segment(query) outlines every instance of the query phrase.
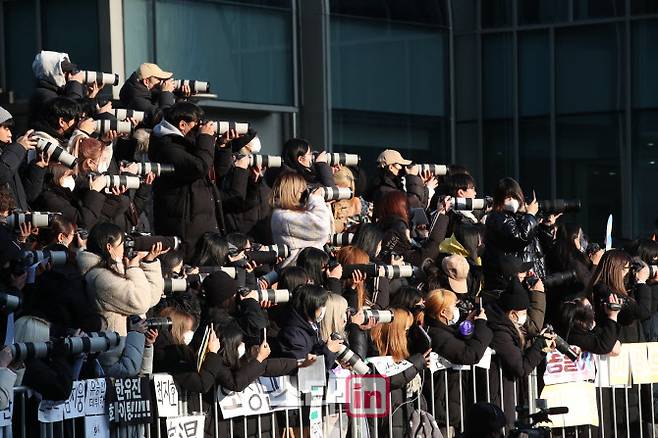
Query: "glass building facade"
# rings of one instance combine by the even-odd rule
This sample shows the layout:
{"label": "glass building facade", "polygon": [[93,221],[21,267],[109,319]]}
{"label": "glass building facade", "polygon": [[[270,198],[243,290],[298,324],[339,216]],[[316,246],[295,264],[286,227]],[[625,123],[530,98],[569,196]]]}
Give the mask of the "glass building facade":
{"label": "glass building facade", "polygon": [[33,87],[31,63],[36,51],[43,49],[69,52],[73,61],[86,68],[118,71],[125,79],[143,61],[153,61],[182,78],[209,80],[217,98],[199,101],[211,116],[251,122],[263,136],[265,152],[276,153],[285,139],[294,135],[307,137],[320,148],[361,153],[365,168],[373,169],[375,156],[384,147],[395,147],[418,162],[457,163],[469,166],[478,183],[478,193],[491,193],[500,176],[517,177],[529,198],[534,190],[538,198],[579,198],[585,208],[571,219],[582,221],[593,240],[601,240],[607,215],[614,214],[617,237],[647,236],[654,231],[658,208],[652,189],[658,172],[658,4],[655,0],[271,0],[3,0],[1,7],[0,82],[3,103],[19,115]]}

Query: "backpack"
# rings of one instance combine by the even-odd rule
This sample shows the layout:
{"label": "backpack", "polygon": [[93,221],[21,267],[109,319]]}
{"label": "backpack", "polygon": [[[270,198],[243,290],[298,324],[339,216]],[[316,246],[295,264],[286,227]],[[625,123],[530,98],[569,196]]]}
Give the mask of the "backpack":
{"label": "backpack", "polygon": [[404,438],[444,438],[433,416],[425,411],[414,409],[411,413],[408,427],[404,434]]}

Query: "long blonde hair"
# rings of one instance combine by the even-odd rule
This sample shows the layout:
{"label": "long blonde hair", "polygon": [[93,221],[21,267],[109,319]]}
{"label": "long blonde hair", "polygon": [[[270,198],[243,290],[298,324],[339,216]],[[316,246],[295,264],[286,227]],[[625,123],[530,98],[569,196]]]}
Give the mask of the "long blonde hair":
{"label": "long blonde hair", "polygon": [[289,172],[285,172],[278,177],[273,186],[270,194],[269,201],[270,206],[275,209],[281,209],[303,211],[304,207],[301,203],[301,195],[307,187],[306,181],[300,174]]}
{"label": "long blonde hair", "polygon": [[442,320],[441,312],[445,309],[452,307],[457,303],[457,297],[455,293],[449,290],[443,289],[436,289],[429,292],[425,300],[425,309],[422,316],[428,316],[436,320],[446,322]]}
{"label": "long blonde hair", "polygon": [[371,337],[378,351],[381,356],[392,356],[395,362],[399,362],[409,357],[409,352],[407,342],[407,330],[413,323],[413,316],[408,310],[404,309],[395,308],[390,310],[394,313],[394,318],[392,322],[388,323],[380,323],[371,329]]}
{"label": "long blonde hair", "polygon": [[[343,265],[356,264],[368,264],[370,259],[367,253],[361,249],[355,246],[345,246],[340,249],[336,255],[336,259]],[[367,296],[365,284],[363,281],[362,283],[358,285],[356,289],[357,297],[357,311],[363,308],[365,304]],[[352,280],[349,279],[345,281],[351,285]]]}
{"label": "long blonde hair", "polygon": [[165,307],[158,313],[162,317],[168,317],[172,320],[171,331],[172,336],[176,343],[180,345],[184,344],[184,335],[187,330],[186,322],[192,322],[192,330],[195,329],[196,322],[194,316],[186,312],[184,312],[174,307]]}
{"label": "long blonde hair", "polygon": [[344,338],[346,338],[345,329],[346,319],[345,321],[348,305],[347,300],[338,294],[330,293],[326,305],[326,312],[324,317],[320,324],[319,328],[321,337],[325,342],[329,340],[332,333],[337,332]]}

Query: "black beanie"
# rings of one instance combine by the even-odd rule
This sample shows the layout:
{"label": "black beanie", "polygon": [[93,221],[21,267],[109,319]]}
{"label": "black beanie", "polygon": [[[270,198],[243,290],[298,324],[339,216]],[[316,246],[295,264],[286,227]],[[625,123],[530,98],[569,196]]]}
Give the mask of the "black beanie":
{"label": "black beanie", "polygon": [[251,128],[249,128],[246,134],[234,139],[229,142],[231,149],[234,153],[238,152],[249,143],[257,136],[257,132]]}
{"label": "black beanie", "polygon": [[221,307],[222,303],[233,296],[237,293],[238,286],[236,281],[223,271],[219,271],[211,274],[203,281],[203,288],[205,292],[206,300],[206,305],[210,307]]}
{"label": "black beanie", "polygon": [[529,307],[530,303],[527,291],[521,284],[517,278],[513,278],[500,296],[498,301],[501,308],[506,311],[517,310],[525,310]]}

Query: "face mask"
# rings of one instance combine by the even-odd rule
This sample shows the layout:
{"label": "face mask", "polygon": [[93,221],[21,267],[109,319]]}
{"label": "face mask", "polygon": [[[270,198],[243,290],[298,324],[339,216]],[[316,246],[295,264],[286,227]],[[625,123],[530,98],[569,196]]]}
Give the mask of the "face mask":
{"label": "face mask", "polygon": [[260,152],[261,150],[261,144],[260,139],[256,136],[249,142],[247,146],[251,151],[252,154],[256,154]]}
{"label": "face mask", "polygon": [[518,318],[517,322],[515,324],[519,327],[520,327],[524,326],[527,320],[527,314],[519,315],[517,313],[517,318]]}
{"label": "face mask", "polygon": [[510,212],[515,213],[517,212],[520,206],[520,204],[518,200],[514,199],[509,199],[511,200],[505,200],[504,203],[504,208],[505,210]]}
{"label": "face mask", "polygon": [[326,313],[326,306],[322,306],[324,307],[321,307],[321,311],[320,315],[316,317],[316,322],[318,322],[318,323],[322,321]]}
{"label": "face mask", "polygon": [[241,358],[245,355],[246,351],[246,347],[244,343],[242,343],[238,346],[237,350],[239,358]]}
{"label": "face mask", "polygon": [[62,179],[60,183],[63,188],[67,188],[71,191],[73,191],[75,187],[75,179],[71,176],[67,176]]}
{"label": "face mask", "polygon": [[449,322],[449,325],[452,325],[457,324],[460,318],[460,313],[457,307],[453,309],[453,314],[452,318]]}
{"label": "face mask", "polygon": [[186,331],[183,336],[183,340],[186,345],[189,345],[193,339],[194,333],[193,331]]}

